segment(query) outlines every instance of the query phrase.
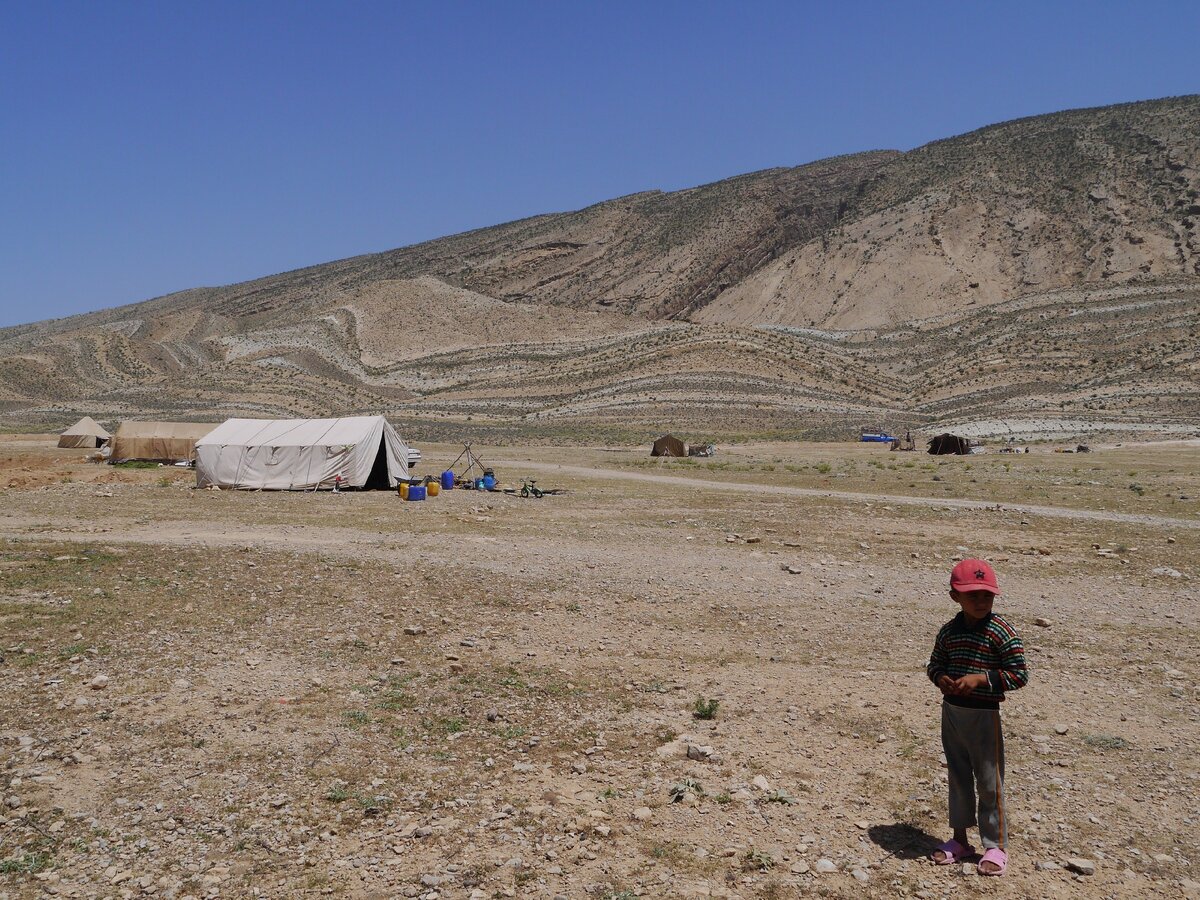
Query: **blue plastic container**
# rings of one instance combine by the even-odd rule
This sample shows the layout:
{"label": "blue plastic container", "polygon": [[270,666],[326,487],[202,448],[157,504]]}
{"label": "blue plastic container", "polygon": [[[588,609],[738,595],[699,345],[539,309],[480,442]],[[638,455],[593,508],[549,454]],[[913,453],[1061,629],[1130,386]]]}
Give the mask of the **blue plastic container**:
{"label": "blue plastic container", "polygon": [[411,485],[408,490],[408,494],[407,499],[410,501],[424,501],[426,498],[426,487],[423,485]]}
{"label": "blue plastic container", "polygon": [[484,490],[490,491],[494,490],[496,483],[496,478],[492,475],[485,475],[482,480]]}
{"label": "blue plastic container", "polygon": [[454,487],[455,475],[452,470],[447,470],[441,473],[440,481],[443,490],[450,490]]}

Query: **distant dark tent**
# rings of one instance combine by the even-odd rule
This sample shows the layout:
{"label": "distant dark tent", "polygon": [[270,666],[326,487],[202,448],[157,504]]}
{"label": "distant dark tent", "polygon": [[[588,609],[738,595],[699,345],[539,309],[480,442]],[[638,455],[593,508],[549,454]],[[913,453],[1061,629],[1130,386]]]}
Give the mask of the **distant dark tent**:
{"label": "distant dark tent", "polygon": [[970,444],[969,439],[948,433],[943,433],[928,441],[928,453],[932,455],[947,455],[951,454],[966,455],[970,453]]}
{"label": "distant dark tent", "polygon": [[670,434],[661,437],[654,442],[651,452],[651,456],[684,457],[688,455],[687,447],[682,441]]}

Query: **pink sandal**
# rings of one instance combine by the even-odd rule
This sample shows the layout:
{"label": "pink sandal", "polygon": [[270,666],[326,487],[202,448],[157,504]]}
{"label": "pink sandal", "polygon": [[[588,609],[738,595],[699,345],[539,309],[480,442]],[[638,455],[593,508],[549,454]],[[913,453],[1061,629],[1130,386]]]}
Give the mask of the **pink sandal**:
{"label": "pink sandal", "polygon": [[[1005,851],[998,848],[991,848],[986,850],[979,862],[978,867],[978,874],[992,876],[1002,876],[1005,872],[1007,864],[1007,856]],[[997,867],[991,870],[983,868],[985,863],[989,863]]]}
{"label": "pink sandal", "polygon": [[[936,865],[950,865],[959,862],[964,858],[974,855],[975,849],[968,844],[964,846],[956,840],[950,839],[937,847],[931,854],[931,858]],[[944,857],[938,858],[935,854],[939,852],[943,853]]]}

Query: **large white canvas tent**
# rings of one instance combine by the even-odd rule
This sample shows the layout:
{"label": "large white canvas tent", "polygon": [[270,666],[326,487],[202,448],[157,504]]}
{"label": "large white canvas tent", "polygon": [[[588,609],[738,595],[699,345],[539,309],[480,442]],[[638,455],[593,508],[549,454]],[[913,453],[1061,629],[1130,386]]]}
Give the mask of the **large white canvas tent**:
{"label": "large white canvas tent", "polygon": [[287,490],[311,490],[333,487],[336,475],[341,474],[343,486],[359,488],[392,488],[409,477],[408,448],[383,415],[324,419],[266,420],[260,419],[229,419],[196,443],[197,486],[243,489]]}
{"label": "large white canvas tent", "polygon": [[95,448],[101,446],[109,440],[112,435],[90,417],[85,416],[60,435],[57,446],[61,448]]}

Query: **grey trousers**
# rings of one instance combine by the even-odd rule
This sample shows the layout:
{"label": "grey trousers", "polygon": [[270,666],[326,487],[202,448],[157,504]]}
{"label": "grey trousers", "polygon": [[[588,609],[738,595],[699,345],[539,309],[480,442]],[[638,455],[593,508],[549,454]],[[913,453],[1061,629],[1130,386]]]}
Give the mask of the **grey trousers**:
{"label": "grey trousers", "polygon": [[956,706],[944,701],[942,707],[942,741],[948,768],[949,790],[949,823],[952,829],[963,829],[978,824],[983,847],[1004,849],[1008,840],[1003,795],[1004,763],[1004,746],[999,710],[977,709]]}

